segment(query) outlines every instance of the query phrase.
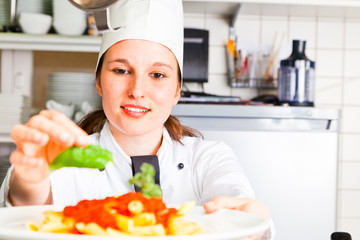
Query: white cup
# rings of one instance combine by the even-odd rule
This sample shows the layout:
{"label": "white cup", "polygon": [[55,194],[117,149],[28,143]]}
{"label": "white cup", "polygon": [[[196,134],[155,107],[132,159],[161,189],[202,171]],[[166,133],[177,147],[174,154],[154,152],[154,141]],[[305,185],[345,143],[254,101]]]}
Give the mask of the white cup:
{"label": "white cup", "polygon": [[84,34],[87,27],[87,19],[86,12],[77,8],[73,5],[67,0],[53,0],[53,25],[57,33],[63,35],[76,36]]}
{"label": "white cup", "polygon": [[75,122],[79,122],[82,118],[92,111],[95,108],[87,101],[85,101],[81,103],[81,107],[80,111],[76,112],[74,116],[74,120]]}

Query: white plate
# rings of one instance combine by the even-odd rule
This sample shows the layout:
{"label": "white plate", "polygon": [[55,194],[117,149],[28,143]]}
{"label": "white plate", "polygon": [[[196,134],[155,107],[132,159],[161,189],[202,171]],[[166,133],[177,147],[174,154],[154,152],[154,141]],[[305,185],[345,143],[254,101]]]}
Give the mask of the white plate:
{"label": "white plate", "polygon": [[212,214],[206,214],[201,206],[195,206],[187,217],[188,221],[195,221],[202,225],[206,233],[197,235],[179,236],[153,237],[113,237],[99,236],[77,235],[66,234],[44,233],[33,232],[26,230],[25,223],[30,221],[41,222],[43,219],[43,211],[50,209],[54,209],[54,206],[33,206],[6,208],[0,208],[0,239],[33,240],[41,240],[45,239],[58,240],[77,240],[81,239],[96,240],[112,239],[137,240],[151,239],[162,240],[177,240],[181,239],[192,240],[226,240],[242,238],[265,230],[269,228],[269,222],[265,219],[238,211],[232,210],[221,210]]}

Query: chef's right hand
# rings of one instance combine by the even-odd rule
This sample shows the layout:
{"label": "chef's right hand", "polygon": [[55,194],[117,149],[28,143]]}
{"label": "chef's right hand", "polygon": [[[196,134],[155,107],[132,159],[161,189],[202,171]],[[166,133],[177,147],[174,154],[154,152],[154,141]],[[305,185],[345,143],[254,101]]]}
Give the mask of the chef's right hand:
{"label": "chef's right hand", "polygon": [[[28,187],[33,188],[38,184],[42,183],[49,177],[48,168],[49,164],[59,152],[74,145],[85,148],[88,144],[88,138],[86,133],[72,121],[63,114],[52,110],[42,110],[39,114],[34,116],[24,125],[17,125],[12,129],[11,134],[17,148],[10,156],[10,161],[14,167],[10,181],[10,189],[14,189],[12,183],[21,190],[22,187],[26,193]],[[10,193],[18,193],[15,191],[10,191]]]}

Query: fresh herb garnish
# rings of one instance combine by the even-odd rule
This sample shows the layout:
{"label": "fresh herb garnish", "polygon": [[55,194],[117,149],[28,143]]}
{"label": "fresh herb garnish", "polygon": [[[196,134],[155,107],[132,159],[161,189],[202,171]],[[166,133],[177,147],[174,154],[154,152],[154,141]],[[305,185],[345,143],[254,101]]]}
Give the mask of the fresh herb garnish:
{"label": "fresh herb garnish", "polygon": [[142,194],[146,197],[161,197],[162,195],[162,191],[159,185],[155,183],[154,177],[156,172],[154,166],[148,163],[143,162],[140,168],[140,172],[136,173],[133,178],[129,179],[130,184],[138,186],[140,189]]}
{"label": "fresh herb garnish", "polygon": [[82,148],[74,146],[67,149],[59,153],[51,163],[49,166],[49,171],[53,171],[63,167],[93,168],[103,170],[105,166],[109,161],[113,161],[111,152],[97,145],[90,144],[86,148]]}

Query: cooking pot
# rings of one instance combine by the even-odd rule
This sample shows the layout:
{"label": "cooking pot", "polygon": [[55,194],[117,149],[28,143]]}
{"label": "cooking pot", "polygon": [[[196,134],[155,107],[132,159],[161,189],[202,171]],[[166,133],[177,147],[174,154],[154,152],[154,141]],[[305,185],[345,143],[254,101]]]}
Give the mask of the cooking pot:
{"label": "cooking pot", "polygon": [[98,31],[114,31],[117,29],[112,28],[111,23],[110,25],[109,7],[118,1],[119,0],[69,0],[73,5],[80,9],[88,12],[92,12],[95,18],[96,24]]}

